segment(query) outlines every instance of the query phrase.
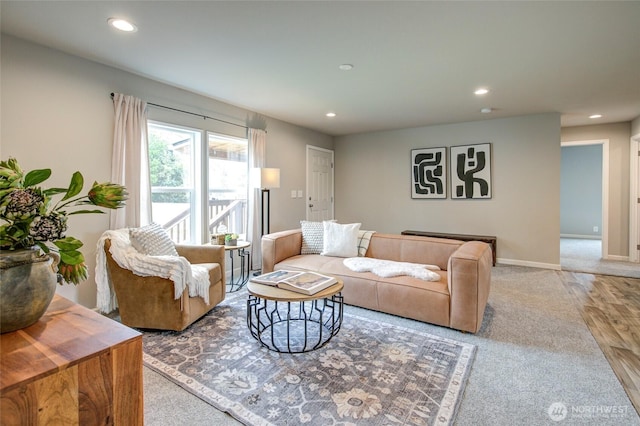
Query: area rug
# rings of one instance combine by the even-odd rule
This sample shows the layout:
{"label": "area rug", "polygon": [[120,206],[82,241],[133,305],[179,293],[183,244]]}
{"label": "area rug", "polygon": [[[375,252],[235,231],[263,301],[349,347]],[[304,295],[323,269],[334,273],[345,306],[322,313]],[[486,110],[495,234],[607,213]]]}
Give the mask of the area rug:
{"label": "area rug", "polygon": [[225,301],[183,332],[143,331],[144,364],[218,409],[249,425],[447,425],[453,423],[475,355],[476,346],[345,313],[341,330],[327,345],[317,350],[301,354],[280,354],[264,348],[249,334],[246,321],[246,293],[242,291],[227,297]]}

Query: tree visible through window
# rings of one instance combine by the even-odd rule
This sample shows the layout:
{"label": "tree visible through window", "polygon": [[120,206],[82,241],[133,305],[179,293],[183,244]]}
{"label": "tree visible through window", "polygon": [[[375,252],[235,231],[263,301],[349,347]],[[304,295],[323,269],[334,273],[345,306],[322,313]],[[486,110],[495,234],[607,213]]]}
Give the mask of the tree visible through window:
{"label": "tree visible through window", "polygon": [[[154,132],[149,135],[149,161],[151,181],[151,185],[155,187],[181,187],[184,181],[184,174],[179,160],[170,146],[167,140],[163,140],[160,134]],[[167,202],[186,203],[187,201],[185,194],[171,193],[159,193],[157,192],[152,194],[152,202],[161,203]]]}

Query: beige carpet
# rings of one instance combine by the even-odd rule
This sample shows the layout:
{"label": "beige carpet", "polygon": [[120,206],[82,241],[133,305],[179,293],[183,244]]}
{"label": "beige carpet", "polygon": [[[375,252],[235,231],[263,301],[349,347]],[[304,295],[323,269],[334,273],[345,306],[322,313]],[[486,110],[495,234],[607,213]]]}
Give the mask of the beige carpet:
{"label": "beige carpet", "polygon": [[601,240],[583,239],[561,238],[560,247],[560,262],[562,270],[606,275],[623,276],[627,277],[640,278],[640,264],[625,261],[609,260],[602,259],[602,244]]}

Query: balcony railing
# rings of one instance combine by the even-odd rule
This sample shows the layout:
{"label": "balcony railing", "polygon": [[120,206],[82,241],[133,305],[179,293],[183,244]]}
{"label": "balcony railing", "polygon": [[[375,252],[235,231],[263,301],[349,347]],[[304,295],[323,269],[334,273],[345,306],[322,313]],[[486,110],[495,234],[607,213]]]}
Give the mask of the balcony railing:
{"label": "balcony railing", "polygon": [[[222,224],[230,232],[241,234],[246,234],[247,200],[210,200],[208,207],[208,232],[211,234],[216,232]],[[178,244],[191,240],[191,216],[189,207],[185,204],[185,208],[167,221],[161,224],[169,234],[172,240]]]}

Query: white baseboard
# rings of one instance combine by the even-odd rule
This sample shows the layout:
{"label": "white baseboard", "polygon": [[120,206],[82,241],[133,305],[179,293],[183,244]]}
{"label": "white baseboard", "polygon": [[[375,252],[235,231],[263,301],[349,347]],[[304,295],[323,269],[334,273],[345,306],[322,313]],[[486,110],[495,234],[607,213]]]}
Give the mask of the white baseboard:
{"label": "white baseboard", "polygon": [[604,259],[609,260],[622,261],[629,262],[629,256],[610,255],[609,255]]}
{"label": "white baseboard", "polygon": [[510,265],[531,267],[536,268],[556,270],[561,270],[561,264],[553,264],[537,262],[525,261],[521,260],[511,259],[498,258],[497,261],[498,264],[503,264]]}
{"label": "white baseboard", "polygon": [[562,238],[579,239],[584,239],[599,240],[603,239],[601,235],[592,235],[572,234],[560,234],[561,239]]}

